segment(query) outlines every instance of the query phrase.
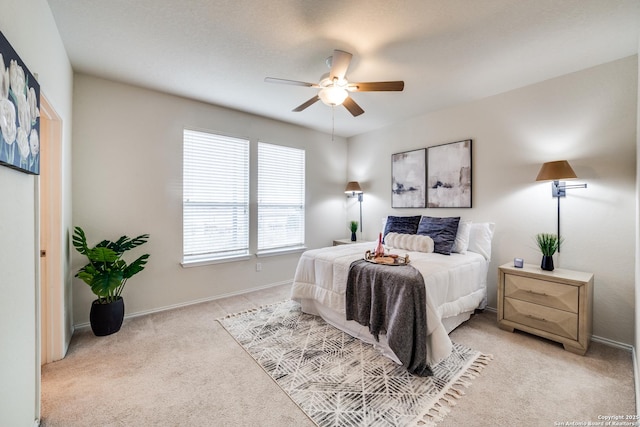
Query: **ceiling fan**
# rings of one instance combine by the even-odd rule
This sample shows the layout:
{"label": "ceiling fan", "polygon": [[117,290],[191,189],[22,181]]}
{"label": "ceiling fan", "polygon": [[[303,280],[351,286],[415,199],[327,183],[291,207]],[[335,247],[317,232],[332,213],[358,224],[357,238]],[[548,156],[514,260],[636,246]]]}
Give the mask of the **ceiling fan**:
{"label": "ceiling fan", "polygon": [[320,100],[327,105],[332,106],[343,105],[354,117],[361,115],[365,111],[349,96],[349,92],[382,91],[402,91],[404,87],[404,81],[368,82],[361,82],[357,83],[349,82],[346,77],[346,73],[352,58],[352,54],[341,50],[335,49],[331,57],[327,58],[326,63],[330,68],[330,72],[323,75],[318,83],[313,83],[268,77],[265,78],[265,82],[285,84],[300,86],[311,87],[320,89],[316,95],[291,111],[296,112],[300,112],[312,105]]}

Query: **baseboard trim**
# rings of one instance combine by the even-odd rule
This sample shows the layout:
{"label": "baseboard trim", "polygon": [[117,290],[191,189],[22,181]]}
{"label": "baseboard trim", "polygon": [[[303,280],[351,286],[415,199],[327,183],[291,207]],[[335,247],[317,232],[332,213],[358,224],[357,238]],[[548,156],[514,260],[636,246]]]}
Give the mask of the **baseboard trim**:
{"label": "baseboard trim", "polygon": [[592,341],[601,343],[611,347],[613,347],[625,350],[630,352],[634,352],[634,347],[631,345],[606,338],[594,335],[592,335],[591,339]]}
{"label": "baseboard trim", "polygon": [[[287,281],[277,282],[242,290],[204,298],[190,301],[182,303],[174,304],[153,309],[141,311],[125,315],[124,319],[129,319],[146,315],[170,310],[189,306],[201,303],[213,301],[220,299],[241,295],[282,285],[291,284],[293,280],[285,280]],[[74,329],[91,327],[89,322],[85,322],[74,325]]]}

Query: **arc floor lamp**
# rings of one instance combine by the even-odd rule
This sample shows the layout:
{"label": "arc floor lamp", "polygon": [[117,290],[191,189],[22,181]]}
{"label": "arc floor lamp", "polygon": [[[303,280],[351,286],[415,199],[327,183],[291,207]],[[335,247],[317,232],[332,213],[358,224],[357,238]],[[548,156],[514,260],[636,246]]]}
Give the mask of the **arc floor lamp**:
{"label": "arc floor lamp", "polygon": [[357,196],[360,206],[360,231],[362,234],[362,210],[363,192],[360,185],[357,181],[352,181],[347,184],[345,191],[346,195],[347,193],[347,197],[353,197]]}
{"label": "arc floor lamp", "polygon": [[557,197],[557,225],[558,247],[558,252],[560,252],[560,198],[566,197],[566,189],[587,188],[587,184],[580,184],[568,185],[564,182],[560,182],[561,179],[576,179],[577,176],[566,159],[558,161],[547,162],[543,164],[537,176],[536,181],[552,181],[552,197]]}

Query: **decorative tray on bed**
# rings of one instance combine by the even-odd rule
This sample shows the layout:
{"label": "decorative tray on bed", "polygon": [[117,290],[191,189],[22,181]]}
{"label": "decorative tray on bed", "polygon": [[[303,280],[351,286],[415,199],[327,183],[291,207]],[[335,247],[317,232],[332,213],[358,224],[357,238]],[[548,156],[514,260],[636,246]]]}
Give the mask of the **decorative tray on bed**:
{"label": "decorative tray on bed", "polygon": [[408,265],[410,261],[408,254],[402,256],[391,254],[375,257],[371,251],[367,251],[364,256],[364,260],[372,263],[386,265],[395,266]]}

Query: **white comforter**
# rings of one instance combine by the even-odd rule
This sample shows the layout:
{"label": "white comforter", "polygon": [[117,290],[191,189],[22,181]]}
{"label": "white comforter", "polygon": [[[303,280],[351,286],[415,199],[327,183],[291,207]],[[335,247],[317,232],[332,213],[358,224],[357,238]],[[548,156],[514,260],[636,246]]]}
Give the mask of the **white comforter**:
{"label": "white comforter", "polygon": [[[451,317],[483,307],[486,302],[486,283],[488,263],[483,256],[473,252],[468,252],[464,255],[454,253],[449,256],[433,253],[411,252],[391,249],[390,253],[396,253],[400,255],[409,254],[411,265],[420,271],[424,278],[427,301],[427,323],[426,327],[428,363],[433,366],[449,355],[452,347],[451,341],[442,322],[443,318]],[[341,314],[346,320],[345,307],[345,294],[349,267],[352,262],[363,257],[365,252],[375,246],[374,241],[309,250],[302,254],[297,267],[292,288],[292,299],[299,301],[312,300],[324,307]]]}

